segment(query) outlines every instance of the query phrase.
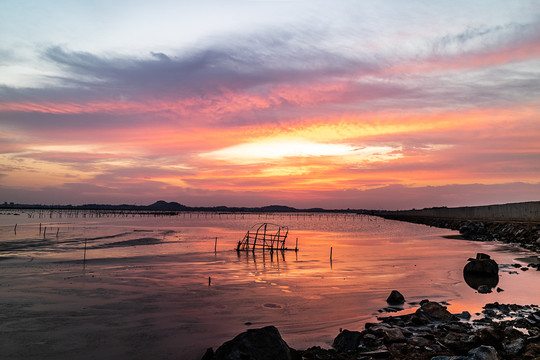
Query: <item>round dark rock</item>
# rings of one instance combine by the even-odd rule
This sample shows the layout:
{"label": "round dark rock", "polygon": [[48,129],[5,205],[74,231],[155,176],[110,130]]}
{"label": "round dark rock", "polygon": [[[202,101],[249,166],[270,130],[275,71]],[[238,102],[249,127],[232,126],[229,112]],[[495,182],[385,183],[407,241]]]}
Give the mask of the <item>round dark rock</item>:
{"label": "round dark rock", "polygon": [[392,290],[391,294],[389,296],[386,301],[390,305],[399,305],[404,303],[405,301],[404,297],[400,292],[396,290]]}
{"label": "round dark rock", "polygon": [[492,275],[498,275],[498,266],[496,262],[491,259],[473,259],[467,263],[464,269],[464,272],[475,273],[487,274]]}
{"label": "round dark rock", "polygon": [[213,358],[215,360],[242,360],[247,359],[270,360],[292,360],[291,350],[287,344],[282,338],[277,328],[273,326],[268,326],[260,329],[251,329],[238,335],[233,339],[226,342],[217,349]]}
{"label": "round dark rock", "polygon": [[[498,264],[486,254],[478,253],[476,259],[469,259],[463,270],[463,277],[466,283],[472,288],[479,291],[481,293],[490,293],[492,288],[496,287],[499,281],[498,270]],[[480,289],[481,285],[485,287],[481,291]],[[489,288],[487,292],[485,286]]]}

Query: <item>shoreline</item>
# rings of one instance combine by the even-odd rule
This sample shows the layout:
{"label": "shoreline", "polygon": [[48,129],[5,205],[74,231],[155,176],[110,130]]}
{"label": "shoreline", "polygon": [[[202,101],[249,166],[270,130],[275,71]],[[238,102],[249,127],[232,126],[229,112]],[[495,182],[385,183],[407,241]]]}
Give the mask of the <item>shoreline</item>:
{"label": "shoreline", "polygon": [[481,318],[469,321],[471,315],[466,310],[460,314],[452,314],[440,303],[423,300],[416,312],[407,315],[378,317],[378,323],[366,323],[363,331],[342,329],[334,340],[331,349],[326,349],[316,346],[303,350],[297,350],[289,347],[274,326],[257,329],[251,329],[226,342],[215,351],[210,347],[200,360],[252,359],[295,360],[350,360],[354,359],[371,360],[379,359],[398,360],[487,360],[498,359],[519,360],[538,359],[540,352],[540,309],[538,305],[523,305],[489,303],[484,306]]}

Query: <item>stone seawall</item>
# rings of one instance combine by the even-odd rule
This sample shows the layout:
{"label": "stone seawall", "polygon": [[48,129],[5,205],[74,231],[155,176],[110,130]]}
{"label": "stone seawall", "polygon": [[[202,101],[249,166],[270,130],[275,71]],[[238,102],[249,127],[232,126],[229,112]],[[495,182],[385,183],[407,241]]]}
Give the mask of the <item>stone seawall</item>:
{"label": "stone seawall", "polygon": [[516,243],[532,251],[540,252],[540,202],[528,202],[524,203],[458,208],[434,208],[418,210],[396,211],[382,211],[372,214],[388,219],[418,223],[438,227],[458,230],[464,238],[480,241],[501,241],[507,243]]}
{"label": "stone seawall", "polygon": [[434,218],[442,218],[458,220],[500,221],[535,222],[540,222],[540,201],[503,204],[483,206],[461,207],[452,208],[442,207],[397,211],[383,211],[379,213],[396,214],[403,216],[425,217]]}

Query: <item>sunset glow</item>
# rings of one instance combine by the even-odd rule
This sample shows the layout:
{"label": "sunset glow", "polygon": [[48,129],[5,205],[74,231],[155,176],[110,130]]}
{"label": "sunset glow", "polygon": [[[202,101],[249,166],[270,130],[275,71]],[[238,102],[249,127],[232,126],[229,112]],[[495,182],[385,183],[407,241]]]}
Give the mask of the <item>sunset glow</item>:
{"label": "sunset glow", "polygon": [[390,1],[321,3],[303,2],[211,2],[201,5],[155,1],[151,4],[97,1],[91,9],[80,2],[57,1],[37,5],[26,1],[3,1],[0,10],[0,201],[50,204],[115,203],[146,204],[162,199],[192,206],[259,206],[278,204],[301,207],[390,209],[435,206],[457,206],[540,200],[540,6],[528,1],[465,2],[434,3]]}

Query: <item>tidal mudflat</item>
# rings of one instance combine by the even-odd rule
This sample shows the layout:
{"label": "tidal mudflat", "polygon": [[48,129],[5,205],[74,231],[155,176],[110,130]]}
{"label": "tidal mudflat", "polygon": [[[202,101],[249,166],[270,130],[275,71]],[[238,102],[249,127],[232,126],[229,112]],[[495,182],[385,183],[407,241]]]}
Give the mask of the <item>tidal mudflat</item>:
{"label": "tidal mudflat", "polygon": [[[405,297],[404,312],[415,310],[413,304],[425,299],[449,303],[448,309],[453,313],[464,311],[479,312],[486,303],[514,303],[524,305],[538,302],[540,273],[533,269],[526,271],[514,266],[537,254],[507,244],[476,242],[459,239],[455,231],[353,214],[247,214],[183,213],[173,216],[155,216],[147,214],[126,214],[50,212],[10,212],[0,213],[0,357],[16,359],[83,359],[142,358],[200,359],[208,346],[216,346],[249,328],[275,325],[290,346],[301,349],[316,345],[328,348],[341,328],[362,329],[365,323],[384,313],[389,292],[397,288]],[[299,252],[235,252],[234,248],[247,229],[260,221],[289,226],[288,246],[293,248],[298,237]],[[486,252],[501,266],[498,287],[505,291],[480,294],[464,282],[462,272],[468,258]]]}

